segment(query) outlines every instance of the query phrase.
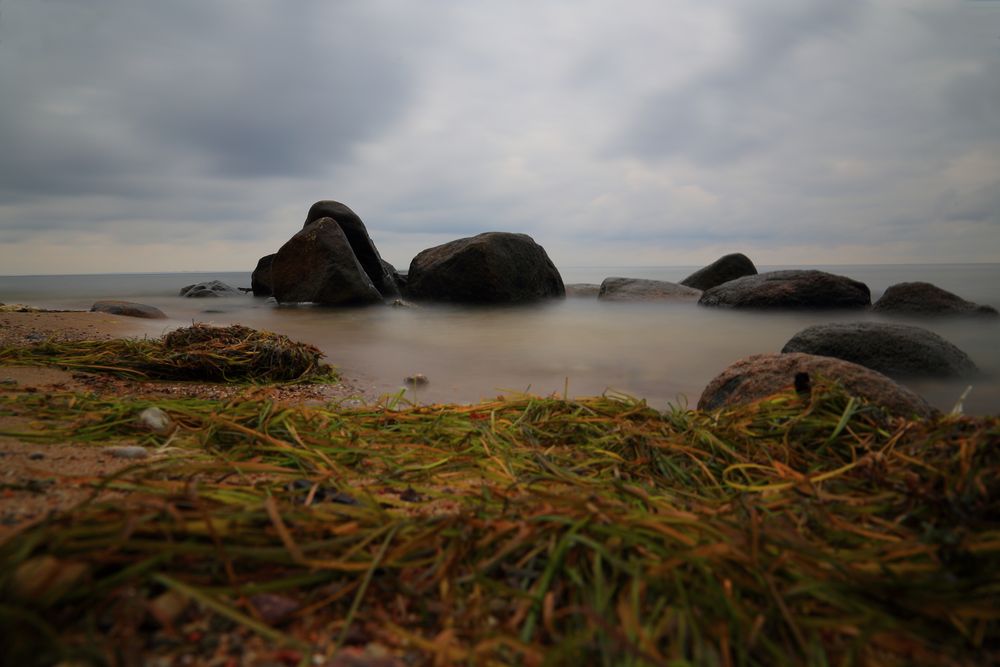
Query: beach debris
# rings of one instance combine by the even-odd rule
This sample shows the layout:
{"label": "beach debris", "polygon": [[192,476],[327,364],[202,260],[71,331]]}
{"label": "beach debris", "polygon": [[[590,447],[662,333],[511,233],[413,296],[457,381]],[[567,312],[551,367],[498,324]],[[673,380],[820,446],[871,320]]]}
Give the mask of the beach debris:
{"label": "beach debris", "polygon": [[215,382],[329,382],[338,378],[334,369],[321,361],[323,353],[314,346],[292,340],[285,336],[238,325],[215,327],[199,323],[172,331],[159,339],[116,339],[100,341],[64,341],[46,340],[36,345],[0,348],[0,363],[51,365],[77,370],[108,373],[137,379],[192,380]]}
{"label": "beach debris", "polygon": [[404,378],[404,382],[407,386],[416,387],[427,385],[430,382],[426,375],[419,373]]}
{"label": "beach debris", "polygon": [[139,460],[149,458],[149,451],[142,446],[124,446],[108,447],[105,451],[116,458]]}
{"label": "beach debris", "polygon": [[154,406],[145,409],[140,412],[137,418],[138,424],[144,429],[160,435],[168,434],[173,429],[174,425],[173,421],[165,411],[158,407]]}

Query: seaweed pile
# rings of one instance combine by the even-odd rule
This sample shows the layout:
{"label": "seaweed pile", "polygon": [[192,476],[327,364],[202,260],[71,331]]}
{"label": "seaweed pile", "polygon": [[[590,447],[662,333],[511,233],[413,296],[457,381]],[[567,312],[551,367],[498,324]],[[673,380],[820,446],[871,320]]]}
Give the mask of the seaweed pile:
{"label": "seaweed pile", "polygon": [[332,368],[321,361],[322,353],[312,345],[294,341],[283,335],[260,331],[240,325],[216,327],[195,323],[192,327],[179,328],[158,339],[119,339],[103,341],[44,341],[30,346],[13,346],[0,349],[0,363],[15,364],[52,365],[77,370],[109,373],[123,377],[162,380],[191,380],[215,382],[247,382],[251,383],[313,381],[327,381],[336,377]]}
{"label": "seaweed pile", "polygon": [[[164,453],[112,477],[94,480],[94,498],[71,510],[17,529],[0,542],[0,646],[8,661],[37,657],[128,664],[137,654],[208,651],[180,630],[186,619],[207,614],[216,627],[263,638],[302,664],[326,664],[353,647],[382,646],[384,664],[823,665],[980,665],[1000,662],[1000,418],[943,417],[926,421],[895,420],[821,381],[810,396],[781,394],[754,405],[713,413],[652,409],[642,401],[611,395],[589,399],[519,397],[467,406],[376,407],[350,410],[280,405],[269,401],[156,401],[180,427],[169,436],[137,432],[133,416],[153,403],[140,400],[0,393],[0,414],[39,421],[35,428],[11,434],[23,440],[99,445],[130,438]],[[211,647],[239,665],[239,649],[223,642]]]}

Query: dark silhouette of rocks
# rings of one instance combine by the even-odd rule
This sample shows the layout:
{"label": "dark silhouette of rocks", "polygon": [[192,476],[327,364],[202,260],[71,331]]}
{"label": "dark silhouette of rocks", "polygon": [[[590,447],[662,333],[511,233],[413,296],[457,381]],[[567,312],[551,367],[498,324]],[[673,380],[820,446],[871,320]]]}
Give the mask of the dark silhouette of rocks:
{"label": "dark silhouette of rocks", "polygon": [[273,296],[271,269],[275,254],[274,253],[261,257],[251,276],[251,288],[254,296]]}
{"label": "dark silhouette of rocks", "polygon": [[278,303],[294,303],[309,302],[327,305],[360,305],[381,302],[383,297],[360,262],[340,224],[332,218],[321,218],[310,223],[282,246],[274,256],[271,267],[272,292]]}
{"label": "dark silhouette of rocks", "polygon": [[749,275],[757,275],[758,271],[752,261],[745,255],[741,253],[734,253],[725,255],[711,264],[700,269],[681,281],[680,284],[703,291],[732,280]]}
{"label": "dark silhouette of rocks", "polygon": [[408,271],[406,296],[418,300],[489,304],[504,304],[536,301],[551,298],[565,297],[565,288],[560,275],[543,248],[527,235],[503,232],[488,232],[472,237],[455,240],[423,251],[412,260]]}

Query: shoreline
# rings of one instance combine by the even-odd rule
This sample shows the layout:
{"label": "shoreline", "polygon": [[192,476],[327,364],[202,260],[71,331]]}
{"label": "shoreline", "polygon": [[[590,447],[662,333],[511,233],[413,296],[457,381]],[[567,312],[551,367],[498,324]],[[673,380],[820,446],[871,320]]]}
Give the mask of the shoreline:
{"label": "shoreline", "polygon": [[[995,499],[987,482],[997,477],[994,438],[999,417],[908,420],[861,408],[840,386],[821,382],[806,397],[792,390],[725,411],[655,410],[643,400],[612,396],[584,398],[522,396],[466,405],[424,405],[398,409],[389,402],[343,406],[309,394],[317,385],[238,385],[127,380],[42,366],[3,366],[13,382],[0,383],[0,573],[0,588],[24,613],[0,631],[0,657],[20,665],[44,648],[53,659],[80,654],[205,664],[292,663],[402,665],[488,661],[539,664],[552,651],[593,663],[600,649],[575,637],[599,637],[609,647],[632,647],[611,629],[640,618],[654,650],[672,646],[674,613],[661,600],[676,600],[702,638],[684,654],[697,657],[718,650],[731,659],[771,665],[780,656],[826,656],[832,664],[854,653],[874,660],[888,653],[901,664],[975,664],[995,646],[994,614],[986,604],[1000,548],[992,538]],[[84,313],[20,317],[21,335],[111,336],[133,324]],[[892,621],[860,647],[856,641],[868,624],[844,621],[844,611]],[[955,532],[962,566],[956,569],[953,541],[928,540],[927,525]],[[947,620],[957,614],[982,628],[979,636],[958,635]],[[825,631],[797,637],[799,619]],[[111,625],[102,639],[87,630],[100,621]],[[958,578],[952,588],[925,585],[944,577]],[[150,408],[159,408],[163,422],[145,419]],[[777,639],[769,645],[756,641],[760,632]]]}

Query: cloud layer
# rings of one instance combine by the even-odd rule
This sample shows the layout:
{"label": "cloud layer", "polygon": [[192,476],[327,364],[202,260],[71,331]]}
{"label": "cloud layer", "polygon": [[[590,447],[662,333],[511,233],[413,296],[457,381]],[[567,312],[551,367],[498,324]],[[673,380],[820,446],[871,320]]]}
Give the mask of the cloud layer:
{"label": "cloud layer", "polygon": [[544,244],[558,264],[697,264],[729,251],[746,251],[763,263],[951,261],[1000,261],[1000,2],[963,0],[765,0],[749,3],[721,0],[638,1],[452,2],[218,0],[197,2],[9,0],[0,5],[0,273],[216,269],[246,270],[298,229],[311,201],[328,197],[346,202],[365,219],[384,256],[401,265],[427,245],[487,230],[526,231]]}

